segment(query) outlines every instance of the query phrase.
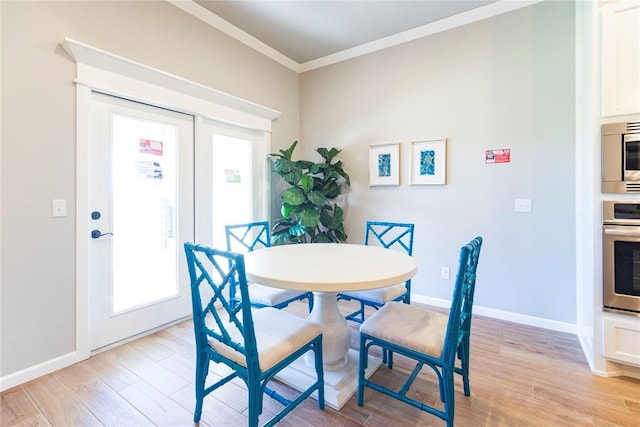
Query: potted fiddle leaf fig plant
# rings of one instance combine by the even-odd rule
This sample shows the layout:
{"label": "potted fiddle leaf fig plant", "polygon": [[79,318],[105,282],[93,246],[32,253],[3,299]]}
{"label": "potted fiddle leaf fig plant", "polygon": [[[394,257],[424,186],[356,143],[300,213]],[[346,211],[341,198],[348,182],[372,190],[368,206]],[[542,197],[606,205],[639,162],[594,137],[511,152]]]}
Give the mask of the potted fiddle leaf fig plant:
{"label": "potted fiddle leaf fig plant", "polygon": [[292,156],[298,141],[294,141],[289,148],[269,155],[275,159],[274,170],[289,186],[281,193],[281,218],[276,221],[272,228],[272,245],[296,243],[334,243],[346,241],[347,235],[344,228],[344,211],[336,202],[344,187],[350,187],[350,177],[343,169],[342,162],[334,158],[342,151],[335,148],[318,148],[314,150],[323,158],[324,162],[316,162],[305,160],[293,160]]}

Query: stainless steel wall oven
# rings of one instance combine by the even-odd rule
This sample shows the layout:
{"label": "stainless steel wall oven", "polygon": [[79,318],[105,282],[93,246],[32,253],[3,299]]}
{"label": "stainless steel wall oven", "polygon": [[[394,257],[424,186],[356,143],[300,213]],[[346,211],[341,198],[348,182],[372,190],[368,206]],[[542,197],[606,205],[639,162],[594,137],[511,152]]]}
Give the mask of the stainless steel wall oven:
{"label": "stainless steel wall oven", "polygon": [[640,316],[640,201],[603,201],[603,305],[605,310]]}
{"label": "stainless steel wall oven", "polygon": [[602,124],[602,193],[640,193],[640,121],[635,122]]}

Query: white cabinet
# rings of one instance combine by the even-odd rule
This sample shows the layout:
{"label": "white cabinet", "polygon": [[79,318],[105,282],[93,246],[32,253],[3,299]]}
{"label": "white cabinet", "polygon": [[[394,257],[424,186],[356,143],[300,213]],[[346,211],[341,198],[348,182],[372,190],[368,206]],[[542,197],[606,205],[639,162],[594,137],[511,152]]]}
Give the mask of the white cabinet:
{"label": "white cabinet", "polygon": [[610,116],[640,113],[640,0],[622,0],[614,2],[607,2],[601,8],[602,25],[602,117]]}
{"label": "white cabinet", "polygon": [[640,318],[627,316],[604,315],[603,320],[603,339],[604,337],[603,355],[605,358],[631,365],[640,366]]}

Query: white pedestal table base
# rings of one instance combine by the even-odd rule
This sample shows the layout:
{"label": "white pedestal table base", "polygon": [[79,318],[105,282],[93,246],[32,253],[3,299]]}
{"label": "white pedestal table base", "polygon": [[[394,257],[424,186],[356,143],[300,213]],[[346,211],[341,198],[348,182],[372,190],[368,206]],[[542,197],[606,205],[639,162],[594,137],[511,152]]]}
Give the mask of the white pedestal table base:
{"label": "white pedestal table base", "polygon": [[[335,370],[324,370],[325,394],[325,405],[339,411],[344,405],[357,391],[358,377],[358,365],[359,355],[357,350],[349,349],[347,356],[347,362],[342,368]],[[291,365],[280,372],[275,378],[287,385],[297,390],[301,391],[307,389],[316,379],[315,368],[306,361],[305,357],[301,357]],[[365,371],[365,378],[369,378],[377,369],[382,363],[381,359],[369,356],[368,367]],[[317,400],[317,393],[313,393],[312,397]]]}

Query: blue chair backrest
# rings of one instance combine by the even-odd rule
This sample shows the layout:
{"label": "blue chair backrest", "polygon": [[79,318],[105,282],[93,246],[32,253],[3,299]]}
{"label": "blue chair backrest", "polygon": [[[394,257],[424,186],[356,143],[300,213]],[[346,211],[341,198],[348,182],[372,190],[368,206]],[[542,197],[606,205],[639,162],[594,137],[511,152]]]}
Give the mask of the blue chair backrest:
{"label": "blue chair backrest", "polygon": [[476,278],[476,273],[482,241],[482,237],[477,237],[461,248],[459,258],[459,265],[455,283],[442,356],[444,363],[453,365],[455,362],[456,353],[461,341],[469,334],[471,315]]}
{"label": "blue chair backrest", "polygon": [[412,256],[414,228],[414,224],[373,221],[368,221],[366,224],[364,245],[378,245],[387,248],[395,249],[403,251]]}
{"label": "blue chair backrest", "polygon": [[[257,374],[259,370],[258,356],[245,272],[244,255],[216,249],[190,243],[184,244],[190,279],[195,337],[198,351],[209,351],[214,353],[216,359],[236,368],[238,364],[223,354],[207,348],[211,339],[216,341],[244,355],[247,369],[252,370]],[[225,296],[225,287],[235,284],[241,293],[241,301],[237,304],[232,304]]]}
{"label": "blue chair backrest", "polygon": [[472,312],[474,298],[477,266],[483,241],[482,237],[478,236],[471,241],[468,245],[471,251],[469,257],[465,280],[468,283],[463,288],[463,300],[461,324],[461,331],[468,336],[470,332]]}
{"label": "blue chair backrest", "polygon": [[259,248],[272,246],[268,221],[260,221],[242,224],[226,225],[225,230],[227,249],[238,252],[252,251]]}

